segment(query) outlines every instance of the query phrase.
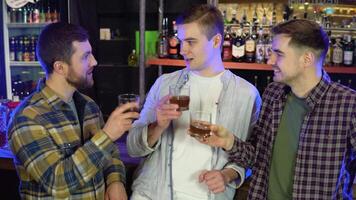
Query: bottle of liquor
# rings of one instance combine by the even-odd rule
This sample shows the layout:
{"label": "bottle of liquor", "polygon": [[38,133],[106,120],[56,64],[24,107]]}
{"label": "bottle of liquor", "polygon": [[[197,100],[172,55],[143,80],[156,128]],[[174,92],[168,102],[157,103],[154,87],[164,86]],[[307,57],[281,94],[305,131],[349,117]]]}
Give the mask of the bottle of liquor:
{"label": "bottle of liquor", "polygon": [[346,66],[352,66],[353,62],[353,57],[354,51],[353,53],[354,49],[353,44],[351,39],[351,35],[346,35],[346,40],[344,46],[343,60],[343,64]]}
{"label": "bottle of liquor", "polygon": [[15,37],[11,37],[10,40],[10,46],[9,44],[10,48],[10,61],[15,61],[16,57],[16,51],[15,47],[16,49]]}
{"label": "bottle of liquor", "polygon": [[232,11],[232,18],[230,23],[233,24],[238,24],[239,22],[237,18],[237,9],[235,10],[234,8]]}
{"label": "bottle of liquor", "polygon": [[47,5],[47,9],[45,15],[45,22],[47,23],[51,23],[52,21],[51,16],[52,18],[51,9],[50,1],[48,0]]}
{"label": "bottle of liquor", "polygon": [[222,12],[223,15],[224,25],[226,25],[230,22],[227,20],[227,14],[226,10],[223,10],[223,14]]}
{"label": "bottle of liquor", "polygon": [[39,3],[39,22],[41,23],[45,23],[46,21],[46,16],[45,7],[44,0],[41,0]]}
{"label": "bottle of liquor", "polygon": [[264,57],[265,51],[265,44],[263,36],[263,32],[262,27],[260,27],[258,35],[258,38],[256,44],[256,63],[264,63],[264,61],[265,55]]}
{"label": "bottle of liquor", "polygon": [[177,36],[177,30],[176,21],[172,21],[173,32],[172,33],[169,39],[169,47],[168,54],[169,52],[169,57],[173,59],[179,59],[180,48],[180,44],[179,40]]}
{"label": "bottle of liquor", "polygon": [[136,67],[138,64],[138,57],[137,57],[135,49],[134,48],[130,54],[129,53],[128,60],[128,66]]}
{"label": "bottle of liquor", "polygon": [[237,37],[233,38],[232,51],[232,58],[234,62],[243,62],[245,53],[245,42],[244,38],[242,34],[242,30],[240,27],[238,30],[237,28],[236,36]]}
{"label": "bottle of liquor", "polygon": [[257,7],[256,5],[254,10],[253,17],[253,21],[252,19],[253,23],[251,23],[255,26],[257,26],[258,22]]}
{"label": "bottle of liquor", "polygon": [[266,9],[263,9],[263,13],[262,20],[261,22],[263,26],[266,26],[267,24],[267,16],[265,10]]}
{"label": "bottle of liquor", "polygon": [[231,61],[232,59],[232,42],[231,27],[229,26],[227,26],[224,35],[223,47],[222,56],[223,61]]}
{"label": "bottle of liquor", "polygon": [[32,18],[32,22],[35,23],[40,23],[40,14],[39,5],[38,1],[35,1],[35,4],[33,9]]}
{"label": "bottle of liquor", "polygon": [[16,61],[23,61],[23,47],[24,41],[23,43],[23,38],[22,36],[18,36],[17,39],[16,54]]}
{"label": "bottle of liquor", "polygon": [[55,0],[52,5],[51,20],[54,24],[55,23],[59,21],[58,17],[57,4]]}
{"label": "bottle of liquor", "polygon": [[341,43],[341,38],[336,38],[336,41],[334,45],[333,44],[333,48],[332,59],[333,65],[338,66],[342,64],[343,60],[343,51]]}
{"label": "bottle of liquor", "polygon": [[331,39],[331,31],[328,31],[329,41],[329,46],[325,59],[325,61],[324,61],[326,65],[330,65],[332,62],[332,57],[333,47]]}
{"label": "bottle of liquor", "polygon": [[273,26],[277,23],[276,16],[276,10],[274,5],[273,7],[272,16],[270,25]]}
{"label": "bottle of liquor", "polygon": [[252,28],[252,26],[250,26],[249,36],[247,38],[245,42],[245,61],[251,63],[255,62],[255,55],[256,47],[256,43],[253,37]]}
{"label": "bottle of liquor", "polygon": [[264,44],[265,51],[264,51],[265,53],[264,56],[266,64],[269,59],[272,53],[272,44],[273,38],[270,32],[266,37],[265,40],[265,46]]}
{"label": "bottle of liquor", "polygon": [[158,57],[160,58],[164,58],[168,57],[168,38],[167,40],[168,27],[167,29],[168,18],[163,18],[162,24],[162,28],[161,32],[159,36],[158,43]]}

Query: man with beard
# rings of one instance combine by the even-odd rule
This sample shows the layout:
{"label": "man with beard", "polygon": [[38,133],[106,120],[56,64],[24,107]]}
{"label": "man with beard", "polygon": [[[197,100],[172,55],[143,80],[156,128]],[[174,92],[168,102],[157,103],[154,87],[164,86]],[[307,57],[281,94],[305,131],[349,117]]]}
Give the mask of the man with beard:
{"label": "man with beard", "polygon": [[37,46],[37,55],[46,74],[46,78],[39,81],[36,91],[23,101],[16,110],[11,119],[8,129],[8,135],[10,147],[15,156],[14,161],[21,183],[19,188],[21,199],[127,199],[125,188],[125,168],[119,157],[119,153],[114,141],[130,128],[133,118],[138,118],[139,114],[135,112],[124,112],[138,106],[136,103],[129,103],[119,107],[113,111],[105,125],[98,106],[88,97],[76,90],[93,86],[93,70],[97,63],[93,55],[87,32],[79,26],[60,22],[48,25],[40,34]]}
{"label": "man with beard", "polygon": [[355,177],[356,165],[356,94],[354,90],[333,81],[323,69],[323,62],[328,49],[329,39],[326,33],[316,22],[300,19],[282,23],[273,28],[272,54],[268,62],[272,66],[274,73],[274,82],[267,87],[262,97],[263,103],[260,117],[247,143],[235,137],[227,130],[222,127],[216,126],[212,127],[214,136],[203,142],[215,146],[223,147],[230,155],[230,159],[246,167],[252,167],[253,172],[248,199],[258,200],[273,199],[353,199],[352,187]]}

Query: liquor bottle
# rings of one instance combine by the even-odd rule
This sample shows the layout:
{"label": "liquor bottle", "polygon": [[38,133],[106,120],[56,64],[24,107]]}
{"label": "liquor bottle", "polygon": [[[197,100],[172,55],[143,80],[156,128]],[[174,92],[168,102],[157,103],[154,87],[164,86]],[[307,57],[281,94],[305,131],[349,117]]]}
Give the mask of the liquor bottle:
{"label": "liquor bottle", "polygon": [[354,49],[353,44],[351,40],[351,35],[346,35],[346,39],[345,43],[343,47],[344,47],[343,52],[344,52],[343,55],[343,64],[346,66],[352,66],[353,62],[353,54]]}
{"label": "liquor bottle", "polygon": [[341,42],[341,39],[340,38],[336,38],[336,41],[334,45],[333,44],[333,48],[332,59],[333,65],[338,66],[342,64],[343,60],[343,50],[341,46],[342,46],[340,42]]}
{"label": "liquor bottle", "polygon": [[263,13],[262,20],[261,22],[263,26],[266,26],[267,24],[267,16],[265,10],[266,9],[263,9]]}
{"label": "liquor bottle", "polygon": [[48,0],[47,5],[47,9],[45,13],[45,22],[47,23],[51,23],[52,21],[51,17],[52,18],[51,8],[50,1]]}
{"label": "liquor bottle", "polygon": [[51,20],[54,24],[55,23],[59,21],[58,16],[57,5],[55,0],[52,5]]}
{"label": "liquor bottle", "polygon": [[274,5],[273,8],[273,9],[271,21],[270,25],[273,26],[277,23],[276,16],[276,10]]}
{"label": "liquor bottle", "polygon": [[28,36],[24,36],[24,40],[23,49],[22,54],[23,52],[23,61],[28,62],[30,61],[30,56],[29,41]]}
{"label": "liquor bottle", "polygon": [[257,26],[258,22],[257,7],[256,5],[254,11],[253,16],[253,20],[252,18],[253,23],[251,23],[255,26]]}
{"label": "liquor bottle", "polygon": [[252,26],[250,26],[249,36],[247,38],[245,42],[245,61],[250,63],[255,62],[255,58],[256,44],[255,40],[253,39]]}
{"label": "liquor bottle", "polygon": [[10,15],[10,22],[12,23],[16,23],[17,21],[17,10],[15,8],[11,8]]}
{"label": "liquor bottle", "polygon": [[239,22],[237,18],[237,9],[235,10],[234,8],[232,11],[232,18],[230,23],[233,24],[238,24]]}
{"label": "liquor bottle", "polygon": [[40,23],[40,14],[39,5],[38,1],[35,1],[35,3],[32,15],[32,22],[35,23]]}
{"label": "liquor bottle", "polygon": [[168,47],[168,38],[167,40],[168,27],[167,29],[168,18],[163,18],[162,24],[162,28],[161,32],[159,36],[158,43],[158,48],[157,50],[159,59],[160,58],[164,58],[168,57],[168,51],[167,53]]}
{"label": "liquor bottle", "polygon": [[39,22],[41,23],[45,23],[46,21],[46,16],[45,7],[44,0],[41,0],[39,4]]}
{"label": "liquor bottle", "polygon": [[239,28],[236,33],[236,37],[233,38],[232,51],[232,58],[234,62],[243,62],[245,53],[245,41],[242,34],[242,30],[243,29]]}
{"label": "liquor bottle", "polygon": [[27,20],[28,17],[27,6],[24,6],[22,9],[22,18],[23,16],[22,21],[24,23],[28,23],[28,18]]}
{"label": "liquor bottle", "polygon": [[23,7],[22,9],[21,7],[17,9],[17,13],[16,22],[19,23],[24,23],[23,18],[24,18]]}
{"label": "liquor bottle", "polygon": [[229,23],[227,19],[227,14],[226,10],[223,10],[223,15],[224,25],[225,25]]}
{"label": "liquor bottle", "polygon": [[266,64],[267,62],[270,58],[272,53],[272,44],[273,38],[271,34],[269,33],[265,39],[265,46],[264,44],[265,51],[264,51],[265,53],[264,56]]}
{"label": "liquor bottle", "polygon": [[265,55],[264,57],[265,51],[265,44],[263,36],[263,32],[262,27],[260,27],[258,35],[258,38],[256,44],[256,63],[264,63],[264,61]]}
{"label": "liquor bottle", "polygon": [[223,47],[222,56],[223,61],[231,61],[232,59],[232,42],[231,27],[229,26],[227,26],[224,35]]}
{"label": "liquor bottle", "polygon": [[16,54],[16,61],[23,61],[23,38],[22,36],[18,36],[17,39]]}
{"label": "liquor bottle", "polygon": [[243,14],[241,19],[241,23],[243,26],[247,26],[245,25],[249,22],[247,22],[247,18],[246,9],[244,9]]}
{"label": "liquor bottle", "polygon": [[9,42],[10,44],[9,43],[10,49],[10,61],[15,61],[16,57],[16,51],[15,47],[16,49],[15,37],[11,37]]}
{"label": "liquor bottle", "polygon": [[169,39],[169,47],[168,54],[169,52],[169,57],[173,59],[179,59],[179,55],[180,51],[179,46],[180,48],[180,43],[178,38],[177,35],[177,30],[176,21],[172,21],[173,31]]}
{"label": "liquor bottle", "polygon": [[328,31],[329,41],[329,46],[325,59],[325,61],[324,61],[326,65],[330,65],[332,61],[332,55],[333,47],[331,39],[331,31]]}
{"label": "liquor bottle", "polygon": [[130,54],[129,53],[128,60],[128,66],[136,67],[138,64],[138,58],[135,50],[134,48]]}

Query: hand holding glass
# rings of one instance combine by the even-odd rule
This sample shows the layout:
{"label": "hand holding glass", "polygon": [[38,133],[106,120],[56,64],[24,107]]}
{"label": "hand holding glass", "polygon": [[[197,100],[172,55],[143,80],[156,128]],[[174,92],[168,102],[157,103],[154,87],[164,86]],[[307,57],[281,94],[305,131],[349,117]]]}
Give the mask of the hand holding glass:
{"label": "hand holding glass", "polygon": [[180,85],[174,84],[176,85],[170,85],[169,88],[169,94],[171,97],[169,101],[171,104],[175,104],[179,105],[179,111],[184,111],[189,110],[190,94],[190,87],[187,85]]}
{"label": "hand holding glass", "polygon": [[[118,102],[119,106],[123,105],[124,104],[132,102],[136,102],[139,106],[140,102],[140,100],[139,95],[135,94],[121,94],[119,95],[118,96]],[[135,108],[132,108],[126,111],[127,112],[139,112],[139,108],[137,107],[133,107]]]}
{"label": "hand holding glass", "polygon": [[191,136],[195,137],[198,139],[205,139],[211,136],[211,132],[210,128],[211,124],[211,114],[210,112],[198,111],[191,111],[190,114],[190,127],[189,131]]}

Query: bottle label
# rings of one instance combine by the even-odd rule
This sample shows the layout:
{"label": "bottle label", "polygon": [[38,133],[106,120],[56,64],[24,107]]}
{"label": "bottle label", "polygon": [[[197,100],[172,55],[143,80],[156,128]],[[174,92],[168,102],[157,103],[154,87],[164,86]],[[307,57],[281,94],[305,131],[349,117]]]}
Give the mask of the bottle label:
{"label": "bottle label", "polygon": [[255,50],[255,44],[254,40],[247,40],[246,43],[246,51],[249,52],[254,52]]}
{"label": "bottle label", "polygon": [[264,45],[262,44],[257,44],[256,47],[256,60],[263,61],[264,57]]}
{"label": "bottle label", "polygon": [[335,48],[333,52],[333,63],[338,64],[342,63],[343,56],[343,52],[341,48]]}
{"label": "bottle label", "polygon": [[245,45],[242,45],[238,47],[238,46],[233,45],[232,48],[232,53],[233,57],[238,58],[243,57],[245,53]]}
{"label": "bottle label", "polygon": [[351,65],[353,61],[353,51],[344,51],[344,64],[347,65]]}

